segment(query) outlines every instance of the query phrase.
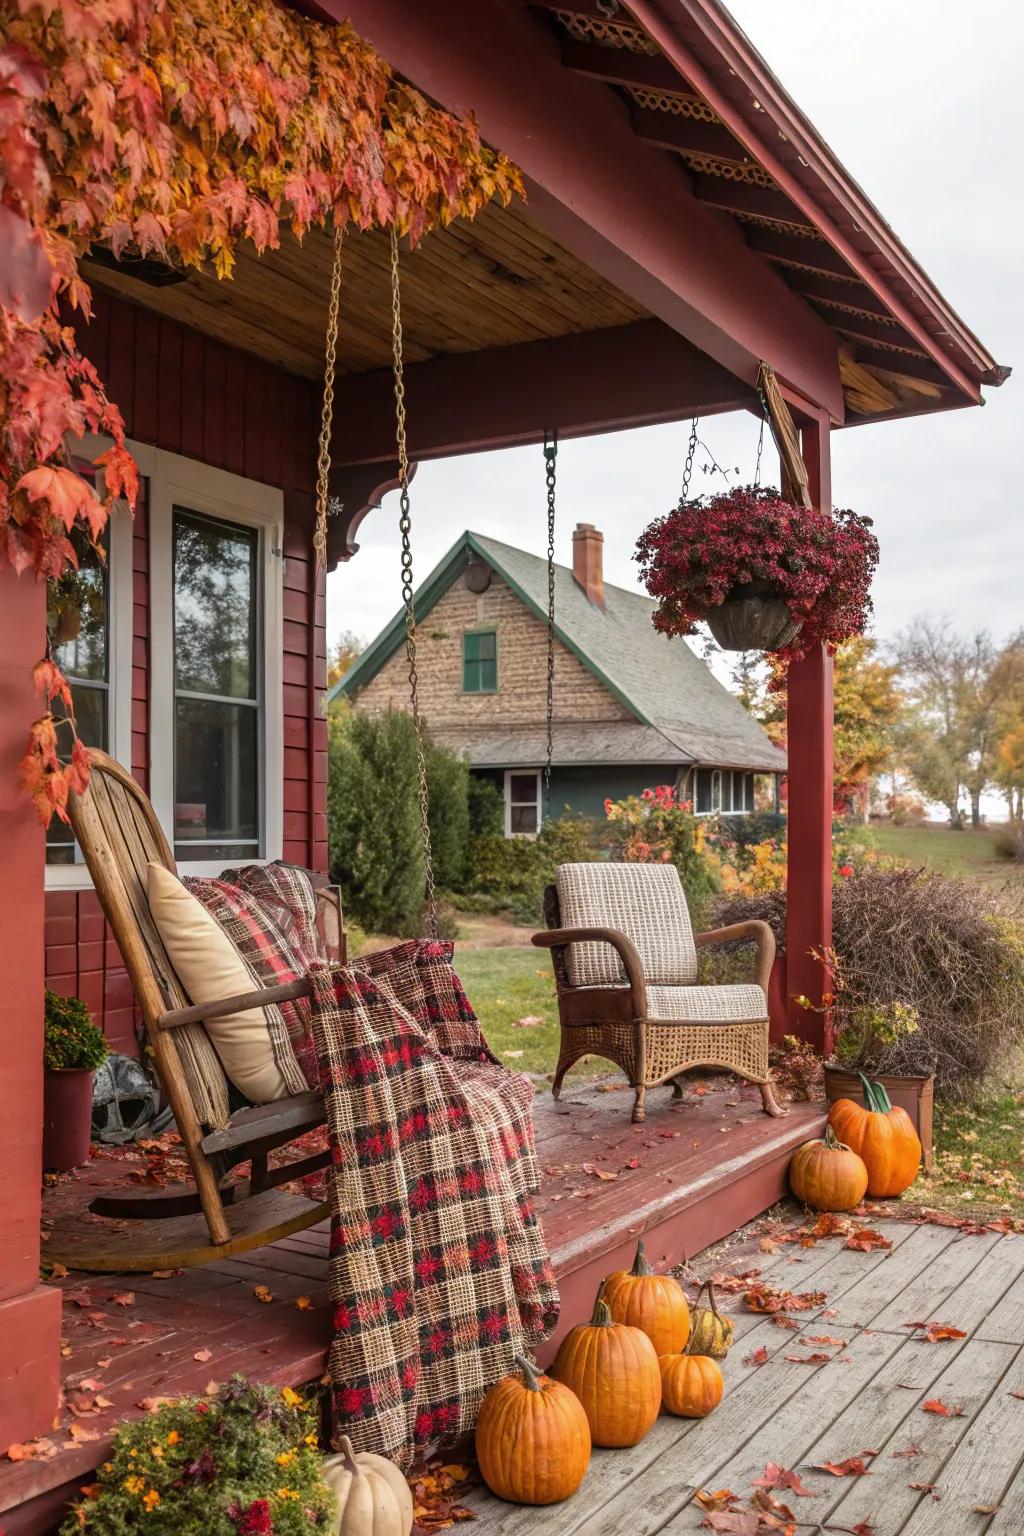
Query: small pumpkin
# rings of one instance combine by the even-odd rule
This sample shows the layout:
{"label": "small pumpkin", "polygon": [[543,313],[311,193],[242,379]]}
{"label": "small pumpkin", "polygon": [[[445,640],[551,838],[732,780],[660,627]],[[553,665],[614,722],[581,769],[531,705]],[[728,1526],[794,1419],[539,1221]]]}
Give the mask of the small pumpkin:
{"label": "small pumpkin", "polygon": [[500,1498],[527,1505],[546,1505],[562,1501],[576,1492],[585,1474],[591,1454],[591,1435],[587,1416],[579,1400],[567,1386],[539,1372],[524,1357],[516,1357],[517,1370],[491,1387],[481,1403],[475,1432],[477,1461],[486,1485]]}
{"label": "small pumpkin", "polygon": [[794,1153],[789,1166],[789,1179],[793,1193],[798,1200],[816,1210],[834,1212],[849,1211],[861,1202],[868,1187],[868,1171],[860,1156],[837,1138],[830,1123],[823,1138],[806,1142]]}
{"label": "small pumpkin", "polygon": [[656,1351],[647,1335],[639,1328],[614,1322],[604,1296],[604,1283],[599,1287],[591,1322],[575,1326],[560,1344],[551,1374],[577,1395],[586,1413],[594,1444],[603,1447],[629,1447],[641,1440],[656,1420],[661,1406],[661,1382]]}
{"label": "small pumpkin", "polygon": [[404,1476],[396,1466],[384,1457],[370,1453],[355,1453],[347,1436],[340,1439],[340,1454],[327,1458],[322,1466],[324,1479],[337,1497],[338,1513],[334,1528],[335,1536],[410,1536],[414,1514],[412,1494]]}
{"label": "small pumpkin", "polygon": [[690,1418],[704,1418],[721,1402],[724,1391],[724,1381],[721,1369],[715,1360],[709,1356],[692,1352],[690,1343],[684,1351],[661,1356],[658,1361],[662,1385],[663,1406],[672,1414]]}
{"label": "small pumpkin", "polygon": [[683,1348],[689,1335],[690,1317],[688,1302],[679,1282],[673,1276],[656,1274],[646,1257],[643,1238],[639,1239],[632,1269],[612,1272],[604,1281],[604,1299],[615,1322],[639,1328],[650,1338],[657,1355],[674,1353]]}
{"label": "small pumpkin", "polygon": [[[709,1280],[699,1289],[696,1302],[691,1312],[690,1346],[695,1354],[709,1356],[715,1359],[724,1359],[733,1341],[734,1324],[732,1319],[719,1312],[713,1283]],[[700,1306],[700,1296],[705,1289],[707,1291],[709,1306]]]}
{"label": "small pumpkin", "polygon": [[864,1094],[864,1106],[848,1099],[840,1099],[831,1106],[829,1124],[837,1137],[861,1157],[867,1169],[867,1193],[874,1198],[891,1197],[902,1194],[916,1178],[922,1155],[922,1145],[910,1117],[903,1108],[893,1107],[883,1084],[870,1082],[864,1074],[860,1074]]}

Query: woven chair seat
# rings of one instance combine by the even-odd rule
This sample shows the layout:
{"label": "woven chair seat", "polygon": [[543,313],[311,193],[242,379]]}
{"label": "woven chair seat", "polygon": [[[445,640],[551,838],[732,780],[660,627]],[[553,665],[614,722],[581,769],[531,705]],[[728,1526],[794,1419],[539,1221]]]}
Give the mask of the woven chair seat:
{"label": "woven chair seat", "polygon": [[665,986],[647,986],[647,1015],[650,1020],[719,1023],[767,1019],[767,998],[761,987],[754,984],[728,984],[723,985]]}

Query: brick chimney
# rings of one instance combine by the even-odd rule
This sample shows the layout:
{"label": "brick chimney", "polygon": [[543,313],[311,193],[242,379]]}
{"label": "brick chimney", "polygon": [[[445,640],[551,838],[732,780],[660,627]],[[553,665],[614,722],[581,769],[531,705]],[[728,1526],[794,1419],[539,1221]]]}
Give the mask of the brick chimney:
{"label": "brick chimney", "polygon": [[603,610],[605,606],[603,568],[603,535],[594,525],[587,523],[578,523],[573,533],[573,575],[576,582],[584,592],[589,602]]}

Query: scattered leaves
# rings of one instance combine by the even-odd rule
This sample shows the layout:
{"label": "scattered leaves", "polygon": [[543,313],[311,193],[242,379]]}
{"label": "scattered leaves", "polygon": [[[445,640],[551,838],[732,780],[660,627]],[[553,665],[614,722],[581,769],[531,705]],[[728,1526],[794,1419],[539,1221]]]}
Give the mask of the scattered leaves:
{"label": "scattered leaves", "polygon": [[952,1340],[966,1338],[966,1332],[951,1325],[934,1322],[908,1322],[901,1325],[912,1330],[920,1331],[925,1340],[932,1343],[943,1340]]}
{"label": "scattered leaves", "polygon": [[264,1304],[270,1304],[274,1299],[273,1294],[266,1285],[260,1284],[254,1287],[253,1294],[258,1301]]}
{"label": "scattered leaves", "polygon": [[743,1364],[750,1367],[758,1367],[766,1363],[769,1357],[767,1348],[762,1345],[743,1358]]}
{"label": "scattered leaves", "polygon": [[922,1411],[932,1414],[945,1417],[956,1417],[965,1416],[963,1408],[959,1406],[948,1406],[939,1399],[931,1398],[924,1401],[922,1405]]}
{"label": "scattered leaves", "polygon": [[753,1486],[772,1489],[784,1488],[801,1497],[813,1497],[812,1493],[804,1487],[797,1473],[775,1462],[767,1462],[761,1476],[753,1480]]}
{"label": "scattered leaves", "polygon": [[750,1287],[744,1294],[744,1303],[750,1311],[761,1313],[778,1313],[813,1309],[823,1305],[827,1297],[825,1292],[810,1292],[796,1293],[780,1290],[768,1284],[762,1283]]}
{"label": "scattered leaves", "polygon": [[827,1462],[815,1465],[815,1470],[826,1472],[836,1477],[857,1476],[871,1475],[865,1463],[865,1459],[870,1459],[878,1454],[874,1451],[863,1451],[857,1456],[851,1456],[840,1462]]}
{"label": "scattered leaves", "polygon": [[863,1252],[892,1249],[892,1240],[885,1237],[880,1233],[870,1228],[860,1228],[851,1233],[844,1244],[845,1248]]}

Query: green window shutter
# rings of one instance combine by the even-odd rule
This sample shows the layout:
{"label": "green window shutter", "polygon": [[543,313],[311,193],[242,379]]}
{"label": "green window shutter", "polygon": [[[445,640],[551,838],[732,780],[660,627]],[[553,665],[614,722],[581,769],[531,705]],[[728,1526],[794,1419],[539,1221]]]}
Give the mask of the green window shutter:
{"label": "green window shutter", "polygon": [[497,691],[497,633],[493,631],[466,632],[463,636],[463,691],[467,693],[489,693]]}

